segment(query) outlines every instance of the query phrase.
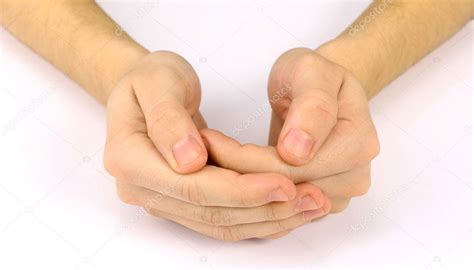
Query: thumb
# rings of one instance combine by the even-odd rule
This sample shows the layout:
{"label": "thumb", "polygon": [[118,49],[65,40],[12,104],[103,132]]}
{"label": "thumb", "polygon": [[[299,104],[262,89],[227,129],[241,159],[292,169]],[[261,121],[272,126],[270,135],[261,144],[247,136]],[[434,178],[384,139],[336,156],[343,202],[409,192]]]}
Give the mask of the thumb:
{"label": "thumb", "polygon": [[289,108],[281,131],[278,139],[277,148],[281,158],[290,164],[299,166],[306,164],[313,159],[317,151],[321,146],[335,125],[337,120],[337,108],[336,101],[327,98],[316,90],[308,90],[307,92],[297,93],[293,99]]}
{"label": "thumb", "polygon": [[198,116],[198,108],[200,99],[199,94],[199,85],[193,97],[188,96],[189,91],[186,91],[186,86],[181,83],[178,78],[170,79],[170,74],[155,74],[156,77],[152,80],[148,80],[143,82],[139,85],[140,91],[136,90],[137,98],[145,117],[148,135],[155,146],[173,170],[179,173],[190,173],[200,169],[207,163],[207,152],[198,130],[193,120],[193,116]]}
{"label": "thumb", "polygon": [[261,172],[261,173],[268,172],[282,173],[286,176],[291,177],[290,168],[292,167],[281,160],[277,152],[276,148],[272,147],[259,146],[254,144],[246,144],[242,145],[232,137],[229,137],[216,130],[208,129],[202,129],[200,132],[204,141],[210,157],[210,161],[223,168],[229,169],[243,174]]}
{"label": "thumb", "polygon": [[338,111],[337,96],[342,83],[342,78],[339,67],[310,50],[304,49],[295,49],[286,53],[276,62],[269,79],[269,97],[278,96],[283,82],[288,86],[282,98],[272,98],[272,107],[276,117],[284,121],[277,143],[277,148],[281,158],[291,165],[301,166],[308,163],[315,155],[337,122],[337,115]]}

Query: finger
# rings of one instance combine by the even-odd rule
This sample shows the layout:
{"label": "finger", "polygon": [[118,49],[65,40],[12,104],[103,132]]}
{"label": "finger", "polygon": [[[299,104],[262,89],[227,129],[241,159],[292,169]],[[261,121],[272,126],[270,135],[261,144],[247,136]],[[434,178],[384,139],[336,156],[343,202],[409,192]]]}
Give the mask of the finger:
{"label": "finger", "polygon": [[137,135],[122,141],[120,146],[113,148],[110,152],[116,151],[107,163],[113,164],[116,169],[113,174],[117,179],[122,179],[128,183],[139,186],[161,193],[165,193],[171,197],[197,205],[237,207],[253,207],[276,201],[288,201],[294,199],[296,192],[294,184],[285,176],[274,173],[240,174],[233,171],[213,166],[206,166],[198,172],[185,175],[178,174],[169,167],[147,136]]}
{"label": "finger", "polygon": [[303,165],[308,163],[315,155],[320,146],[321,146],[336,123],[337,111],[337,107],[335,99],[331,100],[324,95],[312,89],[304,94],[296,96],[292,101],[277,144],[277,148],[280,155],[286,162],[295,165]]}
{"label": "finger", "polygon": [[316,186],[323,191],[325,195],[331,198],[340,199],[345,199],[363,195],[368,192],[371,184],[370,165],[364,165],[366,166],[359,167],[344,173],[342,173],[331,176],[321,178],[307,182]]}
{"label": "finger", "polygon": [[259,238],[261,239],[270,240],[274,240],[285,236],[289,234],[292,230],[287,230],[285,231],[284,231],[277,233],[261,237]]}
{"label": "finger", "polygon": [[[199,83],[194,83],[189,85],[183,77],[188,77],[192,75],[177,75],[176,71],[160,68],[149,73],[147,77],[143,76],[136,80],[134,87],[136,88],[137,98],[144,113],[147,126],[147,132],[156,147],[166,160],[169,165],[177,172],[182,173],[188,173],[196,171],[202,168],[205,164],[207,160],[207,152],[196,127],[193,121],[193,117],[197,112],[200,101],[200,88]],[[191,69],[186,72],[194,73],[195,72]]]}
{"label": "finger", "polygon": [[213,238],[226,241],[237,241],[254,238],[258,238],[278,233],[296,228],[305,224],[316,218],[326,215],[329,212],[325,212],[325,207],[318,209],[304,212],[283,220],[262,222],[258,223],[242,224],[230,226],[214,226],[194,221],[159,211],[155,209],[148,209],[147,211],[151,214],[156,216],[165,218],[182,225],[190,229]]}
{"label": "finger", "polygon": [[330,198],[331,203],[331,207],[330,212],[332,214],[339,213],[343,211],[348,208],[351,199],[349,198],[342,199],[338,198]]}
{"label": "finger", "polygon": [[147,189],[134,186],[117,180],[117,191],[120,198],[127,203],[142,206],[146,208],[152,208],[156,210],[210,225],[221,226],[228,226],[232,225],[285,219],[304,211],[315,210],[323,207],[327,199],[317,187],[308,183],[304,183],[297,186],[297,193],[295,199],[287,202],[278,202],[252,208],[240,208],[236,207],[232,208],[227,207],[199,206],[184,202],[170,197],[165,194],[157,193]]}
{"label": "finger", "polygon": [[[130,82],[121,81],[112,93],[107,104],[107,128],[106,149],[110,148],[111,145],[116,145],[118,144],[133,134],[141,132],[147,128],[142,120],[143,114],[137,100],[131,84]],[[104,158],[104,164],[107,160],[107,155]],[[105,151],[106,154],[109,152]]]}
{"label": "finger", "polygon": [[367,163],[371,160],[362,159],[357,157],[362,153],[360,144],[356,134],[346,136],[345,133],[339,131],[348,123],[342,122],[335,129],[310,163],[300,166],[296,166],[290,165],[281,159],[275,147],[258,146],[253,144],[246,144],[242,145],[234,139],[214,130],[207,129],[201,130],[201,134],[206,143],[209,155],[214,162],[222,167],[244,173],[255,172],[278,172],[288,177],[296,183],[313,180],[319,178],[344,172]]}
{"label": "finger", "polygon": [[[272,106],[277,114],[284,122],[278,141],[277,148],[280,155],[286,162],[295,165],[302,165],[309,162],[323,143],[336,123],[338,111],[337,97],[342,83],[344,70],[310,50],[299,49],[290,51],[286,54],[293,54],[294,60],[285,64],[284,71],[279,70],[277,75],[270,74],[270,77],[283,76],[285,81],[288,86],[282,98],[273,98],[280,90],[270,83],[269,92],[269,97],[272,101]],[[277,60],[276,66],[280,66]]]}

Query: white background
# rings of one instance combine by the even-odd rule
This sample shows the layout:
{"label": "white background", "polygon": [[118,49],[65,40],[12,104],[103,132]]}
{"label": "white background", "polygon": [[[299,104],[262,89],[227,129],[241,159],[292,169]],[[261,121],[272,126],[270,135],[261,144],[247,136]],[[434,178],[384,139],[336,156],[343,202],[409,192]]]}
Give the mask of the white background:
{"label": "white background", "polygon": [[[173,223],[144,215],[138,208],[122,204],[115,195],[114,180],[102,168],[105,110],[80,88],[2,29],[1,33],[0,150],[0,269],[162,269],[181,267],[220,269],[226,267],[308,267],[320,269],[337,269],[343,267],[377,268],[381,266],[408,267],[419,269],[473,269],[472,226],[472,145],[473,27],[471,23],[389,86],[370,103],[382,146],[381,154],[373,164],[373,186],[366,196],[354,199],[347,210],[301,228],[279,240],[224,243],[199,235]],[[312,3],[257,3],[245,2],[228,4],[206,3],[161,3],[157,4],[102,2],[103,8],[138,41],[150,50],[169,49],[181,54],[193,64],[202,81],[203,93],[202,111],[210,126],[244,141],[265,144],[269,120],[266,98],[266,80],[273,61],[286,50],[298,46],[315,47],[339,34],[367,5],[367,1],[332,1]],[[254,119],[251,126],[236,135],[233,128],[250,118]],[[268,113],[264,116],[251,118],[263,106]]]}

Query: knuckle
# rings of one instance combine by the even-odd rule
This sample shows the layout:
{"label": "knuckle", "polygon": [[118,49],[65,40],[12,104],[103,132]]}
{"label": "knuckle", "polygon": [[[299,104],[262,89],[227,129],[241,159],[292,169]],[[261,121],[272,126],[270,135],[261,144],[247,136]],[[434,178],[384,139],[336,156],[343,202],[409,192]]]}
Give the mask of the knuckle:
{"label": "knuckle", "polygon": [[371,184],[371,182],[370,177],[363,177],[365,178],[361,178],[354,187],[352,191],[352,196],[360,196],[364,195],[369,191]]}
{"label": "knuckle", "polygon": [[335,101],[326,94],[321,93],[316,96],[314,96],[306,98],[307,102],[310,102],[310,107],[316,113],[323,116],[329,123],[330,121],[332,125],[336,125],[337,119],[338,107]]}
{"label": "knuckle", "polygon": [[161,80],[159,81],[166,80],[175,81],[179,82],[180,76],[179,72],[178,72],[177,68],[171,65],[163,63],[158,64],[152,64],[135,70],[131,73],[133,85],[135,85],[139,87],[146,83],[150,82],[152,80]]}
{"label": "knuckle", "polygon": [[163,217],[162,213],[156,209],[148,207],[143,207],[143,210],[150,215],[157,217]]}
{"label": "knuckle", "polygon": [[173,80],[174,81],[180,82],[181,77],[179,72],[178,72],[176,68],[168,65],[160,65],[154,68],[155,69],[150,70],[148,75],[153,78],[160,79],[164,79],[164,78]]}
{"label": "knuckle", "polygon": [[246,195],[243,191],[238,188],[237,188],[232,196],[235,198],[231,201],[233,201],[235,205],[238,205],[242,207],[250,207],[254,206],[257,202],[257,201],[254,197]]}
{"label": "knuckle", "polygon": [[176,191],[179,197],[184,199],[196,205],[207,205],[207,200],[202,190],[195,180],[191,178],[186,179],[188,180],[183,180],[182,179],[181,184],[177,185],[177,187]]}
{"label": "knuckle", "polygon": [[335,102],[336,101],[330,100],[329,97],[320,98],[325,95],[320,95],[322,96],[316,99],[313,99],[313,105],[316,110],[320,113],[324,114],[329,119],[327,120],[332,120],[334,125],[336,123],[337,115],[337,106]]}
{"label": "knuckle", "polygon": [[370,127],[368,132],[363,136],[362,140],[363,140],[360,144],[361,151],[359,153],[359,161],[362,163],[360,164],[369,162],[379,155],[380,151],[380,143],[375,128],[371,127]]}
{"label": "knuckle", "polygon": [[227,224],[226,219],[225,219],[223,214],[220,209],[213,207],[207,207],[203,210],[201,218],[205,223],[212,225],[219,226],[225,225]]}
{"label": "knuckle", "polygon": [[243,192],[240,193],[242,194],[238,196],[238,201],[240,206],[241,205],[243,207],[253,207],[259,203],[260,202],[259,199],[258,199],[254,197],[249,197],[243,194]]}
{"label": "knuckle", "polygon": [[375,131],[375,130],[369,135],[368,140],[368,154],[371,158],[372,159],[376,157],[380,154],[380,143],[377,135]]}
{"label": "knuckle", "polygon": [[268,206],[264,208],[264,216],[266,219],[267,220],[274,220],[278,219],[278,213],[277,215],[276,210],[272,204],[269,204]]}
{"label": "knuckle", "polygon": [[123,202],[127,204],[135,205],[139,205],[140,202],[138,198],[131,192],[126,188],[123,186],[119,184],[117,184],[116,191],[118,198]]}
{"label": "knuckle", "polygon": [[333,203],[332,202],[331,213],[339,213],[343,211],[349,206],[350,200],[351,199],[346,199],[348,200],[341,200],[337,202]]}
{"label": "knuckle", "polygon": [[168,88],[176,87],[176,89],[186,89],[186,91],[196,91],[200,92],[200,86],[198,77],[190,63],[185,59],[177,54],[169,51],[158,51],[148,55],[143,59],[142,64],[127,74],[131,79],[133,85],[138,88],[146,87],[146,90],[158,89],[157,85]]}
{"label": "knuckle", "polygon": [[168,102],[163,101],[161,102],[156,103],[152,110],[149,112],[149,116],[156,121],[160,122],[177,120],[178,119],[180,115],[180,111],[179,110],[175,105]]}
{"label": "knuckle", "polygon": [[285,231],[271,235],[264,237],[260,238],[263,239],[269,239],[274,240],[279,239],[288,235],[291,231],[292,230],[287,230]]}
{"label": "knuckle", "polygon": [[153,106],[151,110],[147,113],[148,119],[151,119],[151,122],[147,121],[148,129],[148,135],[150,135],[163,132],[163,129],[169,130],[175,123],[179,123],[179,119],[181,118],[181,111],[175,106],[167,102],[159,102]]}
{"label": "knuckle", "polygon": [[336,84],[341,85],[344,75],[346,71],[343,67],[333,62],[328,60],[322,56],[314,52],[310,52],[302,55],[297,58],[295,65],[295,74],[304,74],[309,71],[308,75],[317,76],[320,80],[320,82],[328,84],[328,86]]}
{"label": "knuckle", "polygon": [[235,242],[243,239],[241,236],[240,230],[236,227],[235,227],[218,226],[214,228],[214,238],[224,241],[229,242]]}
{"label": "knuckle", "polygon": [[104,152],[103,161],[103,165],[106,171],[114,177],[123,179],[126,178],[125,169],[123,168],[125,168],[122,156],[115,148],[108,146],[106,146],[106,148]]}
{"label": "knuckle", "polygon": [[274,237],[274,239],[278,239],[286,236],[291,233],[291,230],[288,230],[282,233],[277,236]]}
{"label": "knuckle", "polygon": [[353,165],[356,166],[364,165],[368,163],[374,159],[380,152],[380,144],[375,130],[373,129],[368,132],[364,133],[360,133],[356,137],[354,144],[353,144],[357,149],[354,159]]}
{"label": "knuckle", "polygon": [[313,66],[317,66],[322,64],[323,63],[322,59],[323,58],[318,55],[314,53],[310,52],[311,53],[307,53],[300,55],[296,61],[295,65],[297,69],[306,69]]}
{"label": "knuckle", "polygon": [[285,162],[280,162],[282,163],[278,163],[276,167],[277,167],[277,173],[278,173],[287,177],[291,180],[294,181],[296,181],[295,173],[293,170],[292,166],[288,164]]}
{"label": "knuckle", "polygon": [[288,230],[287,226],[285,226],[284,222],[281,220],[276,220],[278,221],[274,221],[275,232],[276,231],[278,231],[279,232]]}
{"label": "knuckle", "polygon": [[182,61],[186,61],[182,56],[172,51],[165,50],[162,50],[151,53],[154,55],[160,56],[160,58],[167,58],[177,61],[175,60]]}
{"label": "knuckle", "polygon": [[341,84],[344,76],[348,71],[343,67],[336,63],[326,60],[327,63],[330,68],[330,74],[331,74],[333,78],[338,78],[340,79],[338,83]]}
{"label": "knuckle", "polygon": [[243,189],[241,187],[242,182],[241,181],[241,175],[237,174],[235,174],[230,182],[234,188],[232,193],[229,196],[231,197],[231,201],[236,205],[240,206],[241,207],[252,207],[259,203],[259,198],[251,194],[250,194]]}
{"label": "knuckle", "polygon": [[115,154],[114,156],[113,152],[107,150],[107,147],[106,150],[104,152],[103,161],[103,165],[106,171],[112,175],[116,176],[115,175],[116,169],[117,171],[116,159]]}

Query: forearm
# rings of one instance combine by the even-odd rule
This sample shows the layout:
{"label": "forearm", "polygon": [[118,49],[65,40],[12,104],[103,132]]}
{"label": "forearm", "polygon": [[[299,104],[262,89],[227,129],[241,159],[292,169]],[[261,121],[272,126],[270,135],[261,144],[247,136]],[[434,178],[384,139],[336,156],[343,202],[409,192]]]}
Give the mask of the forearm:
{"label": "forearm", "polygon": [[148,52],[133,40],[92,1],[48,1],[8,0],[1,3],[1,22],[3,27],[78,83],[101,102],[106,103],[114,85],[133,64]]}
{"label": "forearm", "polygon": [[338,37],[317,49],[319,53],[351,71],[361,82],[365,88],[369,99],[377,94],[381,89],[428,53],[450,37],[466,24],[472,17],[472,0],[439,0],[435,1],[423,0],[378,0],[373,2],[367,10],[345,31]]}

